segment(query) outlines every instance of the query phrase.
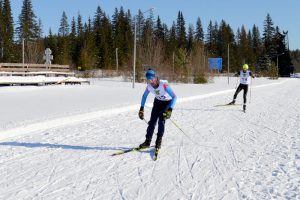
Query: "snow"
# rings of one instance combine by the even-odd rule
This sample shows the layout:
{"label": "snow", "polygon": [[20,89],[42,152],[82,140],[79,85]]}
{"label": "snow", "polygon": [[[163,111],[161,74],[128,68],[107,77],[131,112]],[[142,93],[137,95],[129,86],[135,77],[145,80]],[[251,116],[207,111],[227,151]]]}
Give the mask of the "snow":
{"label": "snow", "polygon": [[[57,77],[48,77],[44,75],[39,75],[35,76],[0,76],[0,83],[1,85],[12,84],[33,84],[37,85],[38,84],[42,85],[49,84],[58,84],[64,82],[68,82],[83,83],[87,82],[87,80],[82,78],[78,78],[70,76],[68,77],[61,76]],[[36,73],[45,74],[54,74],[54,73],[54,72],[28,72],[28,74],[33,73],[38,74]],[[60,74],[71,75],[72,75],[72,73],[62,73]],[[57,73],[59,76],[60,72],[55,72],[56,75]]]}
{"label": "snow", "polygon": [[[156,199],[300,199],[300,95],[299,91],[300,80],[290,78],[275,80],[260,78],[253,79],[248,95],[247,113],[242,113],[242,105],[222,107],[214,106],[231,102],[238,80],[232,77],[228,86],[227,78],[217,77],[211,83],[203,85],[189,84],[170,84],[178,97],[171,119],[166,122],[166,129],[158,161],[153,161],[154,153],[152,149],[111,157],[112,153],[134,147],[144,141],[147,124],[139,119],[137,115],[142,95],[146,85],[138,82],[133,90],[132,83],[115,80],[99,79],[91,79],[91,85],[70,85],[11,87],[0,87],[0,103],[1,107],[0,124],[0,199]],[[149,95],[145,110],[145,118],[149,119],[153,98]],[[237,98],[238,104],[242,104],[242,92]]]}

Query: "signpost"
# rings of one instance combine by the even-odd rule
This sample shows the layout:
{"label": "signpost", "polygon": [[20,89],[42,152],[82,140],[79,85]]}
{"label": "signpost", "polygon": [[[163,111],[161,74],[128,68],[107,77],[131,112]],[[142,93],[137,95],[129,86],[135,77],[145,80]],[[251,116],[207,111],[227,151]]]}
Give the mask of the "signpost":
{"label": "signpost", "polygon": [[219,71],[222,70],[222,58],[208,58],[208,61],[209,67],[211,70],[215,69]]}

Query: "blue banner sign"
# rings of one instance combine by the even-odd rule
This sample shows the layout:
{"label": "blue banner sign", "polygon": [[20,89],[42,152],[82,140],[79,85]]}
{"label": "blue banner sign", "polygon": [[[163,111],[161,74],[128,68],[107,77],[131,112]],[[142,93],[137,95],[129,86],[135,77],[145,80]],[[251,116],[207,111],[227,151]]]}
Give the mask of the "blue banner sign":
{"label": "blue banner sign", "polygon": [[222,70],[222,58],[208,58],[208,60],[209,68],[212,69]]}

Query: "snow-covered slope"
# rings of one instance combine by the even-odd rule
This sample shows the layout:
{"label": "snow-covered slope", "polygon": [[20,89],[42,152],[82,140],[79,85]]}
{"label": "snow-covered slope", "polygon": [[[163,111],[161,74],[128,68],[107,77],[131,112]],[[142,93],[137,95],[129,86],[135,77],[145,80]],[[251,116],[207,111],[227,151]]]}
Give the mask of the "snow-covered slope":
{"label": "snow-covered slope", "polygon": [[[153,149],[111,157],[112,153],[133,147],[144,141],[147,124],[137,117],[140,99],[146,84],[136,84],[136,88],[132,89],[130,83],[96,80],[89,86],[26,87],[0,88],[1,121],[0,138],[0,199],[196,199],[300,199],[300,106],[299,79],[283,79],[277,80],[255,79],[248,95],[247,113],[243,113],[240,106],[215,107],[231,101],[236,85],[236,79],[232,77],[229,86],[225,78],[216,78],[213,83],[204,85],[180,84],[171,84],[179,99],[175,107],[171,120],[167,121],[161,152],[157,161],[153,161]],[[151,111],[152,98],[149,98],[144,117],[148,119]],[[238,103],[242,103],[242,92],[238,97]]]}

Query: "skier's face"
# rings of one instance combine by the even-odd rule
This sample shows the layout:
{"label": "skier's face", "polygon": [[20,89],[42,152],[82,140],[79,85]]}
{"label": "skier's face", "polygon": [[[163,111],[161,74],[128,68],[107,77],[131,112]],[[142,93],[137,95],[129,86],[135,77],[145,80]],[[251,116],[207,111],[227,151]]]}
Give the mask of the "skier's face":
{"label": "skier's face", "polygon": [[156,76],[155,78],[151,79],[150,79],[147,81],[148,83],[149,84],[153,87],[157,86],[158,82],[158,80]]}

